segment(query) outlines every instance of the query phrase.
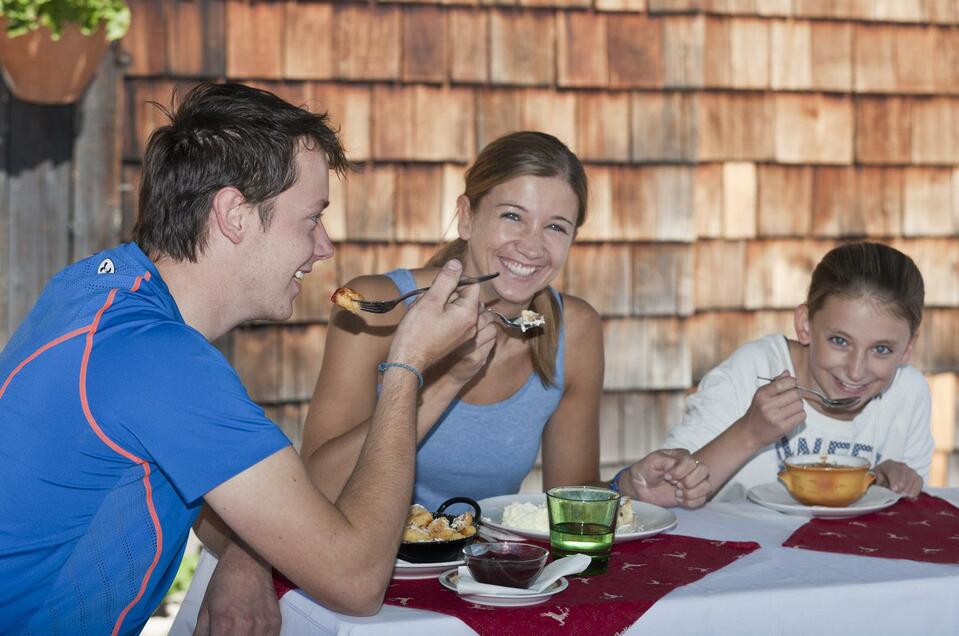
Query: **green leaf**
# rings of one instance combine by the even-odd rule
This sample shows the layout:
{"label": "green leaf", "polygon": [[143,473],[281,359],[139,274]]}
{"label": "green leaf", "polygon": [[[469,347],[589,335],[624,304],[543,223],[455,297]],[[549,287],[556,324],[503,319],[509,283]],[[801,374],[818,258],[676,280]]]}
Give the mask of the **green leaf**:
{"label": "green leaf", "polygon": [[7,36],[14,37],[24,34],[43,26],[49,29],[53,38],[58,40],[66,24],[76,24],[84,34],[91,35],[103,26],[108,40],[115,40],[121,38],[129,28],[131,18],[130,11],[124,0],[0,0],[0,16],[5,17]]}

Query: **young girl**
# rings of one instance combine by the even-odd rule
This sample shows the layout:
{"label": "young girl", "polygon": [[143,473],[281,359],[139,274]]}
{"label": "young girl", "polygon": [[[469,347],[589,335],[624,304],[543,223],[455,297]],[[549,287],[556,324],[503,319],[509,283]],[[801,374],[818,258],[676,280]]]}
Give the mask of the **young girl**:
{"label": "young girl", "polygon": [[[545,325],[525,332],[503,324],[492,312],[484,312],[474,341],[423,373],[424,379],[418,415],[418,444],[414,501],[432,509],[448,497],[464,495],[477,499],[517,492],[541,451],[544,489],[559,485],[599,483],[599,409],[604,367],[602,324],[598,313],[583,299],[557,292],[548,285],[563,269],[578,228],[586,220],[587,178],[579,159],[557,138],[539,132],[516,132],[489,143],[466,173],[465,191],[457,200],[459,239],[446,246],[421,269],[403,269],[351,281],[348,286],[370,299],[388,299],[429,284],[440,265],[453,257],[463,261],[465,276],[498,273],[498,277],[481,284],[480,296],[486,307],[510,318],[531,309],[545,318]],[[409,305],[402,305],[388,313],[354,315],[338,309],[331,319],[322,367],[305,427],[301,453],[317,486],[334,501],[354,466],[376,401],[379,363],[385,359],[395,328]],[[615,483],[625,494],[663,505],[702,505],[707,490],[706,473],[687,452],[661,452],[634,466],[626,476]]]}
{"label": "young girl", "polygon": [[[796,341],[774,334],[743,345],[729,358],[702,378],[698,392],[690,397],[683,421],[670,432],[665,445],[690,449],[698,459],[709,466],[711,484],[725,499],[764,482],[774,481],[784,459],[792,455],[830,453],[865,457],[872,463],[877,483],[910,497],[918,495],[928,474],[933,446],[930,428],[930,392],[921,373],[907,364],[917,337],[922,314],[924,291],[922,276],[910,258],[889,246],[873,243],[849,243],[831,250],[814,270],[806,302],[795,310]],[[830,408],[796,386],[819,390],[831,398],[856,398],[854,405],[844,408]]]}

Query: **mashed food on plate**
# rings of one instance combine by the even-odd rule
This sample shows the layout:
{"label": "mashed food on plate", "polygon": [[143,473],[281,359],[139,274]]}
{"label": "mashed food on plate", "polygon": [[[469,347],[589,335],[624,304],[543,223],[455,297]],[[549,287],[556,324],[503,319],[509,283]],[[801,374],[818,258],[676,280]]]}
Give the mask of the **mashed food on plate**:
{"label": "mashed food on plate", "polygon": [[[536,504],[529,502],[513,502],[504,507],[501,525],[511,528],[547,533],[549,532],[548,511],[545,503]],[[629,497],[622,496],[617,518],[617,529],[622,532],[633,532],[643,530],[637,526],[635,515]]]}
{"label": "mashed food on plate", "polygon": [[508,504],[503,510],[502,525],[512,528],[543,532],[549,532],[548,515],[546,504],[536,504],[529,502],[515,502]]}

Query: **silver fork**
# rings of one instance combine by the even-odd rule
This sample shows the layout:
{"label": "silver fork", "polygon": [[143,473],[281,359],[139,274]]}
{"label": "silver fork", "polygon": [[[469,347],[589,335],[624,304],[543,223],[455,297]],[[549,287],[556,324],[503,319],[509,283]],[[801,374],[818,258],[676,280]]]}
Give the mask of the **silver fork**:
{"label": "silver fork", "polygon": [[[797,389],[811,394],[817,397],[825,406],[833,408],[843,408],[851,406],[859,402],[860,398],[856,396],[843,398],[830,398],[821,392],[817,390],[796,385]],[[776,379],[759,376],[756,379],[772,382]]]}
{"label": "silver fork", "polygon": [[[358,301],[358,305],[361,310],[372,313],[385,313],[390,311],[407,298],[424,293],[431,288],[425,287],[413,290],[395,299],[384,301],[378,301],[362,300]],[[461,277],[457,287],[485,282],[499,276],[499,271],[489,274],[477,277],[471,277],[465,276]]]}
{"label": "silver fork", "polygon": [[511,327],[522,329],[522,316],[518,316],[514,318],[509,318],[495,310],[489,308],[485,308],[499,318],[504,325]]}

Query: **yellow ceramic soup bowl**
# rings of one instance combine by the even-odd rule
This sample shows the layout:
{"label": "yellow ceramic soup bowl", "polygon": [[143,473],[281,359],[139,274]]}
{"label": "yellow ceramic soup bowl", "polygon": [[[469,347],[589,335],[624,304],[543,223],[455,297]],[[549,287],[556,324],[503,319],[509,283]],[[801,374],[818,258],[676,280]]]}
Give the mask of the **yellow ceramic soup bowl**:
{"label": "yellow ceramic soup bowl", "polygon": [[833,507],[844,507],[860,499],[875,479],[875,475],[869,471],[869,461],[863,458],[850,456],[809,454],[790,457],[785,460],[785,470],[779,473],[779,478],[795,498],[803,504]]}

